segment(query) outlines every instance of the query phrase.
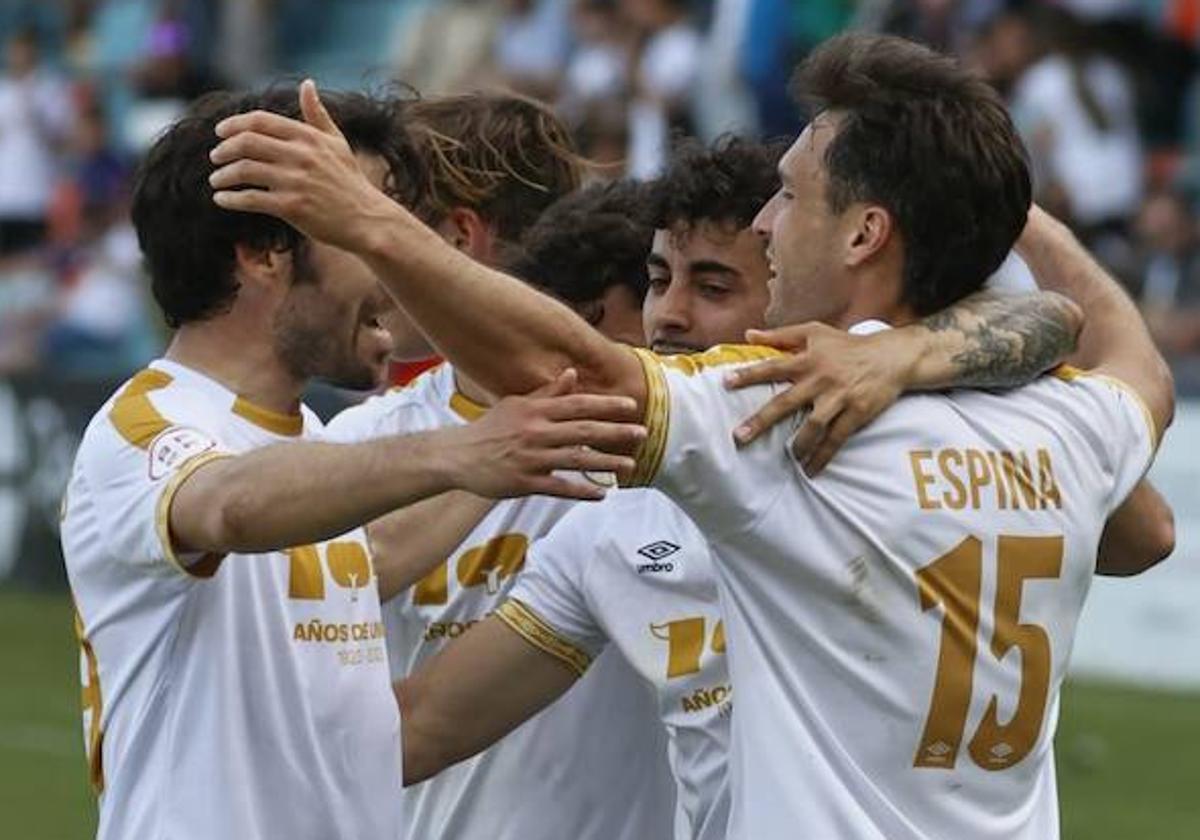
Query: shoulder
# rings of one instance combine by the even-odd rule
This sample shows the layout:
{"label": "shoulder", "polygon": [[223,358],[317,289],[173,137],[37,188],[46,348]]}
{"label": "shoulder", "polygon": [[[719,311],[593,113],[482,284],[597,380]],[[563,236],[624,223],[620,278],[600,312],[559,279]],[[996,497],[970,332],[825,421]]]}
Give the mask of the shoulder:
{"label": "shoulder", "polygon": [[424,373],[406,386],[393,388],[381,394],[371,396],[363,402],[344,410],[331,419],[324,429],[324,435],[327,440],[342,442],[355,442],[389,435],[414,433],[446,425],[439,420],[442,406],[448,404],[449,396],[443,393],[446,389],[445,378],[449,368],[443,365]]}
{"label": "shoulder", "polygon": [[91,419],[82,437],[77,458],[82,467],[94,477],[124,475],[128,470],[149,471],[149,478],[154,479],[156,462],[168,467],[170,462],[221,448],[221,430],[227,419],[220,407],[212,404],[202,390],[176,378],[166,371],[151,367],[140,371],[120,386]]}

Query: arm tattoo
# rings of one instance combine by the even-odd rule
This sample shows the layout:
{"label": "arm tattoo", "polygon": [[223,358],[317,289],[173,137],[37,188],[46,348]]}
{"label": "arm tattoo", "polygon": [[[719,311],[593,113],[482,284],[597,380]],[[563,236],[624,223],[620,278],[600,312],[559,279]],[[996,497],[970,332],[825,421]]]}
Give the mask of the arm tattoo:
{"label": "arm tattoo", "polygon": [[1074,351],[1081,323],[1077,308],[1067,298],[1047,292],[1017,296],[1002,296],[983,291],[920,322],[933,333],[946,333],[955,339],[949,358],[957,387],[1012,387],[1024,384],[1060,362]]}

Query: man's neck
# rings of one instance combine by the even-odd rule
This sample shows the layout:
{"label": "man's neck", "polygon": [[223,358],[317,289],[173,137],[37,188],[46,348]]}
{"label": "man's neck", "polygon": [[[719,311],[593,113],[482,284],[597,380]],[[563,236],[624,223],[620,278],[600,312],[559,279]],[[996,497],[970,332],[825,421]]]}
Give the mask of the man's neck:
{"label": "man's neck", "polygon": [[265,335],[252,337],[219,318],[180,327],[165,353],[166,358],[202,373],[253,404],[281,414],[298,412],[300,396],[305,383],[286,372]]}
{"label": "man's neck", "polygon": [[489,407],[493,405],[495,400],[486,390],[455,369],[454,376],[456,389],[469,400],[481,406]]}

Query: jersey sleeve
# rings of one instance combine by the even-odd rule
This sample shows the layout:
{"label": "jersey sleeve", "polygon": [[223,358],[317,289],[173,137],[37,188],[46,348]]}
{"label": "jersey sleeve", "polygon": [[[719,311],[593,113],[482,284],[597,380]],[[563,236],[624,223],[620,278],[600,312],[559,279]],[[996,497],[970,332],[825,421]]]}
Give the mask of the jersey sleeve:
{"label": "jersey sleeve", "polygon": [[608,643],[608,637],[591,609],[587,591],[587,571],[596,551],[598,530],[587,521],[592,508],[576,507],[545,536],[530,547],[525,565],[507,600],[497,611],[498,617],[529,642],[548,654],[557,658],[580,675]]}
{"label": "jersey sleeve", "polygon": [[751,527],[768,510],[798,470],[790,456],[789,443],[800,422],[799,416],[779,424],[754,443],[739,449],[731,436],[735,428],[781,390],[779,386],[757,386],[734,391],[725,389],[723,378],[731,367],[780,355],[777,351],[765,347],[722,345],[700,354],[684,356],[660,356],[638,349],[648,385],[645,418],[647,438],[637,456],[637,465],[629,486],[654,486],[674,499],[694,520],[706,522],[706,531],[714,536],[739,532]]}
{"label": "jersey sleeve", "polygon": [[1101,374],[1081,371],[1062,365],[1056,372],[1057,377],[1068,381],[1086,395],[1085,408],[1087,421],[1096,426],[1099,441],[1104,448],[1105,468],[1111,477],[1112,485],[1108,507],[1110,512],[1120,505],[1143,477],[1153,461],[1160,435],[1152,415],[1142,399],[1132,387],[1117,378]]}
{"label": "jersey sleeve", "polygon": [[[90,497],[94,538],[104,541],[112,558],[151,573],[192,574],[188,566],[199,557],[179,556],[174,549],[169,530],[170,507],[180,486],[199,468],[229,454],[217,436],[206,430],[204,413],[193,409],[183,401],[168,400],[155,393],[171,381],[157,370],[147,370],[135,377],[115,398],[109,411],[93,425],[80,447],[78,470]],[[68,493],[67,506],[73,505]]]}

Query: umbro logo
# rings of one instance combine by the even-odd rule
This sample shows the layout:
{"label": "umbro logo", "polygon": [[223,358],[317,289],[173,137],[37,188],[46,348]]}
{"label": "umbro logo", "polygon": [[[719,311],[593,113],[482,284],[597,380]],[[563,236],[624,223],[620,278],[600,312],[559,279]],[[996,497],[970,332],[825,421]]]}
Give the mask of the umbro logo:
{"label": "umbro logo", "polygon": [[662,562],[668,557],[680,551],[680,546],[668,541],[657,541],[639,548],[637,553],[652,562],[640,564],[636,567],[638,574],[653,573],[668,573],[674,570],[674,564],[669,562]]}
{"label": "umbro logo", "polygon": [[663,540],[654,542],[641,547],[636,552],[650,560],[657,561],[676,553],[680,550],[680,546],[671,542]]}

